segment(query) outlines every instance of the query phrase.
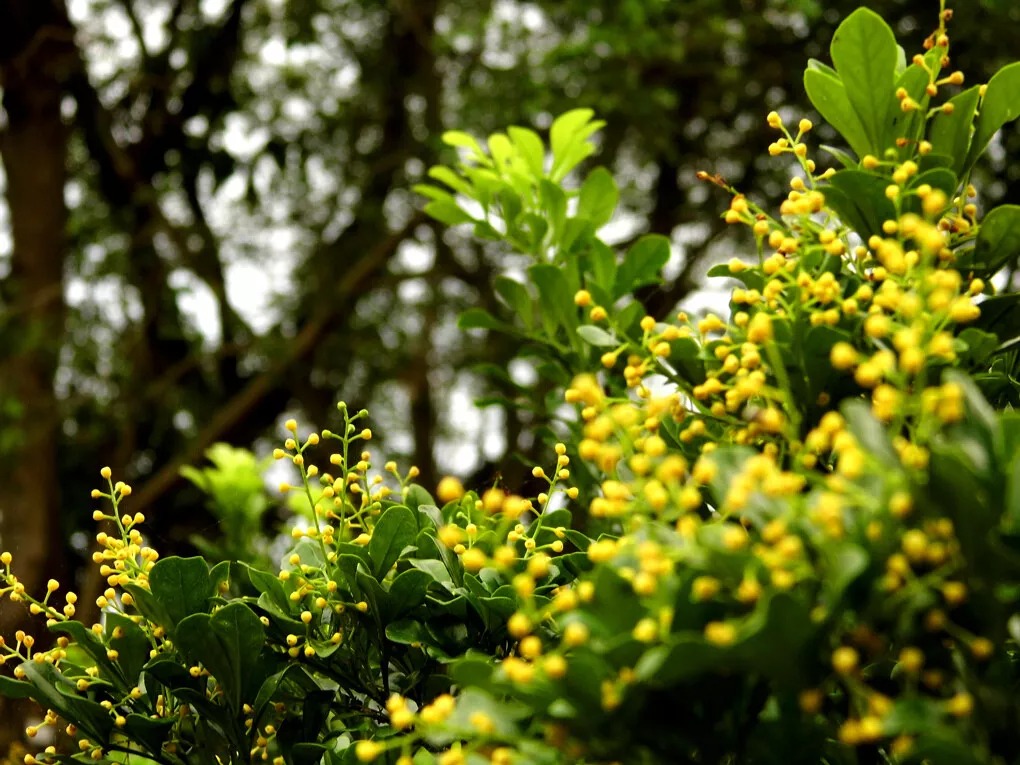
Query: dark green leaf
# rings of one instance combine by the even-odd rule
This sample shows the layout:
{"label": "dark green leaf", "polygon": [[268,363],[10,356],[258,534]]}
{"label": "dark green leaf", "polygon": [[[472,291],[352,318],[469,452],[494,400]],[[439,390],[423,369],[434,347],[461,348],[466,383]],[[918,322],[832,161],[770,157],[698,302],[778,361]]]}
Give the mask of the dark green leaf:
{"label": "dark green leaf", "polygon": [[981,102],[979,115],[975,124],[975,131],[965,165],[964,173],[970,169],[985,150],[996,132],[1007,123],[1020,117],[1020,62],[1014,62],[1002,68],[989,80],[985,94]]}
{"label": "dark green leaf", "polygon": [[208,599],[214,594],[207,562],[199,557],[184,558],[170,557],[158,561],[153,567],[149,574],[150,591],[163,607],[171,623],[167,625],[169,633],[173,636],[173,627],[182,619],[192,614],[208,612]]}
{"label": "dark green leaf", "polygon": [[227,604],[210,616],[206,614],[192,614],[179,622],[175,639],[175,643],[190,664],[203,666],[215,677],[234,713],[240,710],[242,701],[249,700],[253,695],[251,686],[256,679],[254,669],[265,639],[265,630],[260,620],[245,604],[236,601]]}
{"label": "dark green leaf", "polygon": [[637,287],[661,282],[661,270],[668,261],[671,253],[670,239],[662,235],[652,234],[643,236],[627,250],[623,261],[618,268],[613,294],[614,299],[631,292]]}
{"label": "dark green leaf", "polygon": [[1020,255],[1020,205],[1002,205],[991,210],[981,222],[974,248],[959,259],[954,267],[963,273],[974,271],[975,277],[988,278],[993,275],[1001,268],[1016,263]]}
{"label": "dark green leaf", "polygon": [[104,708],[95,702],[77,695],[72,684],[57,671],[52,664],[29,661],[20,665],[28,681],[33,687],[32,697],[43,707],[55,710],[64,720],[75,723],[88,737],[101,742],[106,741],[113,726],[113,720]]}
{"label": "dark green leaf", "polygon": [[935,153],[942,154],[953,158],[952,170],[959,175],[963,174],[971,141],[975,111],[978,105],[980,86],[974,86],[956,95],[947,102],[954,105],[951,114],[940,110],[932,120],[929,137]]}
{"label": "dark green leaf", "polygon": [[889,182],[887,178],[860,170],[842,170],[836,172],[831,178],[828,185],[822,187],[827,204],[866,241],[872,235],[884,236],[881,226],[883,222],[897,217],[894,204],[885,196],[885,189]]}
{"label": "dark green leaf", "polygon": [[372,572],[380,581],[397,560],[405,547],[413,544],[418,532],[418,524],[414,513],[404,506],[396,505],[384,510],[372,531],[371,540],[368,545],[368,552],[371,560]]}
{"label": "dark green leaf", "polygon": [[458,323],[458,328],[466,330],[473,329],[486,329],[499,331],[510,334],[514,333],[514,328],[510,325],[497,319],[489,312],[481,308],[471,308],[459,314]]}
{"label": "dark green leaf", "polygon": [[117,662],[121,668],[129,685],[137,685],[139,676],[144,666],[149,660],[149,652],[152,647],[145,632],[129,618],[116,612],[106,613],[106,633],[109,646],[118,652]]}

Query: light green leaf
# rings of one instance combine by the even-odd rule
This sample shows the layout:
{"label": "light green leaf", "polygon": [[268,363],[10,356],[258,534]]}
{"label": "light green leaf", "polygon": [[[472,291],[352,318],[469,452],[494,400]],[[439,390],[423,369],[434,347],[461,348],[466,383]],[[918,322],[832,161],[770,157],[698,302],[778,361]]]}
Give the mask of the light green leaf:
{"label": "light green leaf", "polygon": [[429,177],[440,182],[445,184],[458,193],[464,194],[466,196],[473,197],[471,184],[450,168],[442,165],[437,165],[429,169],[428,173]]}
{"label": "light green leaf", "polygon": [[599,327],[592,325],[583,325],[577,328],[577,333],[590,345],[597,347],[615,347],[619,345],[619,341],[614,335]]}
{"label": "light green leaf", "polygon": [[436,199],[428,203],[424,209],[425,213],[436,220],[446,225],[451,226],[467,223],[471,223],[476,222],[476,219],[462,208],[451,198],[447,199]]}
{"label": "light green leaf", "polygon": [[507,132],[517,151],[526,163],[536,181],[544,176],[545,149],[542,139],[533,131],[524,127],[510,126]]}
{"label": "light green leaf", "polygon": [[596,229],[608,222],[611,218],[619,199],[619,191],[611,173],[603,167],[597,167],[589,174],[580,188],[577,216],[581,218],[585,218],[592,222]]}
{"label": "light green leaf", "polygon": [[605,124],[600,121],[591,121],[595,113],[590,109],[574,109],[560,116],[553,122],[550,132],[550,140],[553,157],[553,163],[549,177],[555,182],[564,178],[575,165],[592,153],[593,147],[586,140]]}

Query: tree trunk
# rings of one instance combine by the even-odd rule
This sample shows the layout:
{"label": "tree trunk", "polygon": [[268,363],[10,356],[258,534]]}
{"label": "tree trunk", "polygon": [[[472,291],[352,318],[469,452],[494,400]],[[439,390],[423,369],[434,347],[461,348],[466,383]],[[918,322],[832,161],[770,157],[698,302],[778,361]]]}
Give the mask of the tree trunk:
{"label": "tree trunk", "polygon": [[[6,311],[0,355],[0,411],[6,412],[0,431],[7,448],[0,461],[0,546],[14,554],[14,570],[29,591],[41,596],[48,578],[60,575],[64,546],[60,526],[60,477],[57,472],[57,440],[61,426],[53,385],[63,335],[65,312],[63,281],[67,212],[64,199],[68,130],[61,116],[63,84],[75,57],[73,35],[62,4],[40,0],[10,0],[0,3],[4,29],[0,34],[0,79],[4,120],[0,128],[0,153],[6,178],[6,194],[14,243],[10,273],[1,285]],[[22,739],[24,710],[12,709],[10,700],[0,698],[0,751],[6,751],[12,741]],[[25,628],[40,636],[42,623],[29,625],[24,607],[5,600],[0,606],[0,633],[10,639],[16,629]]]}

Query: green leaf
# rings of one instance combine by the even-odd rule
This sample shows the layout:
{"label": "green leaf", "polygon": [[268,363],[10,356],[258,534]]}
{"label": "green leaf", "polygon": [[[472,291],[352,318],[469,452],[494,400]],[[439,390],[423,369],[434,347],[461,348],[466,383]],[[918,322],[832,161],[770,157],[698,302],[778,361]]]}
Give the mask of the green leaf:
{"label": "green leaf", "polygon": [[995,334],[1003,345],[1020,337],[1020,293],[1007,293],[1000,295],[988,297],[979,304],[981,314],[970,326],[976,327]]}
{"label": "green leaf", "polygon": [[616,255],[612,249],[600,240],[595,240],[589,253],[591,274],[594,281],[594,285],[606,293],[611,292],[615,281],[617,272]]}
{"label": "green leaf", "polygon": [[1009,465],[1005,495],[1005,502],[1003,524],[1007,532],[1016,533],[1020,532],[1020,453],[1014,455]]}
{"label": "green leaf", "polygon": [[515,331],[512,326],[498,319],[484,309],[480,308],[471,308],[462,312],[458,319],[458,329],[481,329],[494,330],[511,334]]}
{"label": "green leaf", "polygon": [[484,156],[484,153],[477,139],[465,132],[459,131],[447,131],[442,134],[441,139],[447,145],[458,148],[465,148],[477,155]]}
{"label": "green leaf", "polygon": [[580,189],[577,216],[589,220],[598,228],[608,222],[611,218],[619,199],[619,191],[611,173],[603,167],[597,167],[589,173]]}
{"label": "green leaf", "polygon": [[450,226],[478,221],[462,208],[451,198],[449,199],[436,199],[425,205],[424,212],[431,217],[444,224]]}
{"label": "green leaf", "polygon": [[577,328],[578,335],[590,345],[597,347],[615,347],[620,344],[619,340],[612,334],[601,328],[593,325],[583,325]]}
{"label": "green leaf", "polygon": [[137,679],[140,675],[143,667],[148,662],[151,645],[145,632],[127,616],[114,612],[107,612],[106,617],[106,633],[109,646],[118,652],[117,664],[122,668],[124,675],[129,685],[137,685]]}
{"label": "green leaf", "polygon": [[434,581],[432,575],[415,567],[401,572],[393,581],[388,590],[382,623],[387,624],[401,618],[410,611],[423,603],[429,587]]}
{"label": "green leaf", "polygon": [[550,173],[550,179],[556,182],[565,177],[574,166],[593,152],[594,148],[586,140],[594,133],[602,127],[604,122],[591,120],[595,113],[591,109],[583,108],[569,111],[555,119],[550,130],[550,142],[553,155],[553,163]]}
{"label": "green leaf", "polygon": [[929,136],[929,140],[935,153],[949,156],[953,158],[952,168],[957,175],[963,175],[973,132],[974,115],[978,105],[980,86],[974,86],[956,95],[947,102],[954,106],[951,114],[940,110],[932,120]]}
{"label": "green leaf", "polygon": [[535,179],[541,179],[544,174],[545,148],[542,139],[533,131],[524,127],[510,126],[507,131],[510,138],[518,152],[525,162]]}
{"label": "green leaf", "polygon": [[530,329],[534,323],[534,310],[531,297],[525,285],[507,276],[500,275],[495,278],[493,285],[497,294],[504,303],[515,315],[521,319],[525,326]]}
{"label": "green leaf", "polygon": [[413,510],[420,508],[422,506],[435,506],[435,501],[431,494],[425,488],[418,484],[414,483],[407,488],[407,492],[404,501],[406,505]]}
{"label": "green leaf", "polygon": [[847,422],[848,428],[859,444],[880,462],[891,467],[899,465],[899,460],[893,448],[888,435],[881,423],[872,415],[870,408],[865,402],[858,400],[851,400],[845,402],[841,407],[841,411]]}
{"label": "green leaf", "polygon": [[[808,68],[804,75],[804,84],[805,90],[812,104],[826,122],[830,124],[843,138],[852,150],[860,157],[869,153],[870,145],[864,126],[854,110],[847,95],[845,86],[835,73],[831,74],[821,69]],[[848,167],[857,165],[841,152],[825,147]]]}
{"label": "green leaf", "polygon": [[171,729],[176,721],[172,719],[152,719],[142,714],[130,713],[126,716],[126,722],[124,730],[131,741],[139,743],[151,753],[157,757],[163,754],[163,746]]}
{"label": "green leaf", "polygon": [[618,269],[612,296],[615,300],[641,286],[661,282],[661,270],[668,261],[671,253],[671,243],[667,237],[656,234],[643,236],[628,249],[623,260]]}
{"label": "green leaf", "polygon": [[181,620],[177,628],[175,643],[190,665],[203,665],[215,677],[229,705],[235,713],[240,710],[242,702],[251,698],[251,686],[256,679],[255,669],[265,638],[264,626],[252,610],[244,604],[236,601],[227,604],[212,614],[194,614]]}
{"label": "green leaf", "polygon": [[1020,255],[1020,205],[1002,205],[990,211],[981,222],[974,248],[959,259],[954,267],[962,273],[973,271],[976,277],[988,278],[1007,265],[1015,263]]}
{"label": "green leaf", "polygon": [[70,635],[78,647],[92,658],[101,673],[101,677],[125,692],[130,689],[121,669],[109,659],[106,647],[96,634],[80,622],[73,620],[68,620],[53,623],[49,628],[51,632]]}
{"label": "green leaf", "polygon": [[367,548],[371,562],[372,573],[380,580],[384,577],[406,547],[413,544],[418,532],[418,524],[414,512],[400,504],[384,510],[372,531],[371,538]]}
{"label": "green leaf", "polygon": [[975,131],[963,172],[968,172],[987,147],[996,132],[1007,123],[1020,117],[1020,62],[1014,62],[1000,69],[988,82],[984,97],[981,101],[979,115],[975,124]]}
{"label": "green leaf", "polygon": [[90,738],[99,741],[106,741],[113,726],[113,720],[104,708],[95,702],[77,695],[71,682],[57,671],[52,664],[29,661],[22,664],[21,668],[33,689],[32,696],[44,709],[49,708],[58,713],[63,719],[76,725]]}
{"label": "green leaf", "polygon": [[827,204],[866,241],[873,235],[883,236],[881,225],[884,221],[897,218],[895,206],[885,195],[885,189],[888,184],[887,178],[861,170],[842,170],[836,172],[830,179],[828,185],[822,187]]}
{"label": "green leaf", "polygon": [[437,165],[429,169],[428,174],[433,179],[445,184],[455,191],[471,198],[474,198],[473,187],[468,181],[451,169],[442,165]]}
{"label": "green leaf", "polygon": [[15,679],[5,675],[0,675],[0,697],[11,699],[18,699],[31,698],[33,694],[33,685],[25,681]]}
{"label": "green leaf", "polygon": [[181,558],[177,556],[159,560],[149,573],[150,590],[155,599],[161,604],[171,622],[167,627],[172,636],[174,626],[183,618],[196,613],[205,613],[208,609],[208,601],[213,595],[213,586],[206,561],[200,557]]}
{"label": "green leaf", "polygon": [[557,240],[566,220],[567,204],[566,196],[563,189],[559,185],[543,178],[539,184],[539,197],[544,210],[546,222]]}
{"label": "green leaf", "polygon": [[888,134],[890,106],[896,102],[889,99],[893,96],[897,59],[897,47],[894,33],[880,15],[866,8],[859,8],[841,23],[834,34],[830,49],[833,64],[846,90],[846,95],[864,130],[872,154],[879,156],[894,143],[896,136]]}
{"label": "green leaf", "polygon": [[548,314],[555,319],[558,324],[572,334],[578,324],[577,311],[573,301],[573,293],[562,268],[548,264],[536,264],[528,268],[529,277],[538,290],[543,312]]}

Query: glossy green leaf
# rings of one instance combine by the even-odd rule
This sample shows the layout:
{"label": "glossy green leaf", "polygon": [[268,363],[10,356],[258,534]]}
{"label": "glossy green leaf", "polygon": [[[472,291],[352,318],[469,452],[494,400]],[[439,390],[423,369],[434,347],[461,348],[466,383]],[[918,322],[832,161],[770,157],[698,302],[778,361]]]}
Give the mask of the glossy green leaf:
{"label": "glossy green leaf", "polygon": [[168,740],[168,736],[175,722],[173,719],[154,719],[142,714],[132,713],[127,715],[124,730],[131,740],[143,745],[151,753],[158,756],[164,754],[163,744]]}
{"label": "glossy green leaf", "polygon": [[880,15],[867,8],[859,8],[844,20],[835,31],[830,48],[833,63],[846,90],[846,95],[864,130],[870,153],[880,157],[885,149],[893,146],[896,136],[890,134],[890,108],[893,104],[889,98],[893,95],[897,58],[897,46],[894,33]]}
{"label": "glossy green leaf", "polygon": [[953,104],[952,112],[948,114],[944,111],[939,111],[932,120],[928,139],[932,144],[933,152],[954,158],[952,168],[958,175],[962,175],[965,167],[974,128],[974,116],[978,105],[980,86],[974,86],[956,95],[947,102]]}
{"label": "glossy green leaf", "polygon": [[[820,69],[810,68],[804,73],[804,84],[805,90],[812,104],[826,122],[832,126],[843,138],[851,149],[861,158],[870,152],[870,144],[865,128],[855,111],[847,95],[845,86],[837,76]],[[857,166],[854,162],[840,152],[838,156],[847,167]]]}
{"label": "glossy green leaf", "polygon": [[955,268],[964,273],[973,271],[976,277],[988,279],[1002,268],[1020,261],[1020,205],[1002,205],[991,210],[981,222],[974,249],[958,258]]}
{"label": "glossy green leaf", "polygon": [[895,205],[885,196],[885,189],[889,182],[887,178],[860,170],[842,170],[836,172],[830,179],[827,185],[821,187],[828,205],[866,241],[872,235],[883,235],[881,225],[885,220],[896,219]]}
{"label": "glossy green leaf", "polygon": [[372,531],[371,538],[367,548],[371,561],[371,569],[376,578],[381,580],[397,560],[405,548],[413,544],[418,532],[418,524],[414,513],[406,507],[398,505],[385,509]]}
{"label": "glossy green leaf", "polygon": [[590,270],[595,286],[608,293],[612,290],[616,276],[617,268],[615,252],[607,245],[599,240],[595,240],[589,252]]}
{"label": "glossy green leaf", "polygon": [[215,678],[234,712],[239,712],[242,702],[252,697],[251,687],[256,678],[254,672],[265,638],[265,628],[257,616],[244,604],[236,601],[227,604],[212,614],[194,614],[180,620],[174,641],[190,665],[203,665]]}
{"label": "glossy green leaf", "polygon": [[964,168],[965,172],[969,170],[985,150],[996,132],[1006,124],[1020,117],[1020,62],[1014,62],[1000,69],[988,82],[984,97],[981,101],[979,114],[975,124],[975,130]]}
{"label": "glossy green leaf", "polygon": [[117,664],[120,666],[129,685],[137,684],[137,679],[148,660],[151,647],[149,639],[145,632],[127,616],[114,612],[106,613],[106,636],[109,647],[118,652]]}
{"label": "glossy green leaf", "polygon": [[32,698],[34,689],[32,684],[22,680],[15,679],[6,675],[0,675],[0,697],[11,699],[19,699]]}
{"label": "glossy green leaf", "polygon": [[437,165],[429,169],[428,173],[429,177],[440,182],[445,184],[455,191],[469,197],[474,197],[473,188],[469,182],[453,170],[443,165]]}
{"label": "glossy green leaf", "polygon": [[205,613],[208,609],[208,600],[213,596],[213,589],[207,562],[199,557],[182,558],[178,557],[169,557],[156,562],[149,574],[150,591],[163,607],[171,621],[170,628],[189,615],[197,613]]}
{"label": "glossy green leaf", "polygon": [[113,720],[107,711],[96,702],[77,694],[72,683],[50,664],[43,662],[27,661],[20,666],[27,680],[33,687],[32,697],[45,709],[51,709],[58,713],[63,719],[73,723],[91,739],[101,741],[106,741],[113,726]]}

